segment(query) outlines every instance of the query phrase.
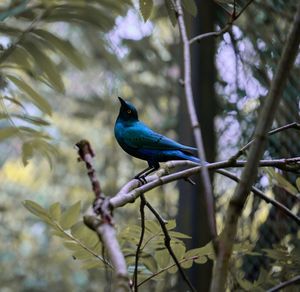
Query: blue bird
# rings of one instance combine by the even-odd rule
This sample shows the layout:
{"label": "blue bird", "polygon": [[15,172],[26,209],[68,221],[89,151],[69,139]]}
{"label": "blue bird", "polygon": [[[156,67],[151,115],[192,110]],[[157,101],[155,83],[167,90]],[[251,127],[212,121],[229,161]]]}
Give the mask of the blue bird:
{"label": "blue bird", "polygon": [[116,121],[114,130],[116,139],[123,150],[132,156],[147,161],[149,167],[137,174],[135,178],[145,182],[145,176],[158,169],[159,169],[159,162],[165,162],[171,160],[189,160],[200,164],[200,160],[192,155],[190,152],[198,149],[183,145],[153,131],[146,125],[138,120],[138,114],[136,108],[131,103],[124,100],[120,97],[119,98],[121,105],[119,114]]}

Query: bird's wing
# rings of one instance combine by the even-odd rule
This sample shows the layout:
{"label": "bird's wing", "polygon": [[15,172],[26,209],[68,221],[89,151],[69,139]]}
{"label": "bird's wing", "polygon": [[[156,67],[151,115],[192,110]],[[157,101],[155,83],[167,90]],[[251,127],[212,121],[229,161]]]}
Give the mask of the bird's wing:
{"label": "bird's wing", "polygon": [[125,143],[129,146],[133,148],[155,149],[156,150],[180,150],[178,149],[187,150],[195,150],[191,147],[185,146],[170,139],[153,131],[147,126],[140,122],[126,129],[126,133],[123,137]]}

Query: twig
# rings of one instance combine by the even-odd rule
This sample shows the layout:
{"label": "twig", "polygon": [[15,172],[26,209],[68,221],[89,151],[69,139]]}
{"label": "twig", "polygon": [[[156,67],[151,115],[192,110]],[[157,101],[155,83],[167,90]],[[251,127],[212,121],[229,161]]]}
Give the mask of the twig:
{"label": "twig", "polygon": [[[270,136],[275,134],[281,131],[286,130],[292,128],[298,130],[300,130],[300,123],[294,122],[289,124],[288,124],[270,131],[269,131],[268,135]],[[256,139],[253,139],[240,149],[236,154],[232,156],[229,160],[235,160],[243,154],[245,153],[245,152],[250,146],[254,141]]]}
{"label": "twig", "polygon": [[249,0],[237,15],[236,14],[236,1],[234,1],[234,6],[233,13],[231,14],[221,5],[220,5],[230,16],[230,17],[227,23],[224,28],[219,31],[215,32],[211,32],[202,34],[194,37],[195,38],[190,39],[189,42],[190,45],[197,41],[201,41],[200,40],[211,36],[215,36],[216,37],[221,35],[228,31],[228,30],[233,24],[247,8],[254,0]]}
{"label": "twig", "polygon": [[[284,205],[274,199],[267,196],[261,191],[255,187],[252,186],[251,189],[255,196],[256,195],[262,199],[266,202],[271,204],[275,207],[277,208],[286,215],[294,220],[300,225],[300,219],[297,215],[293,213]],[[225,176],[237,182],[240,182],[240,179],[234,174],[228,171],[224,170],[217,170],[216,172]]]}
{"label": "twig", "polygon": [[268,292],[272,292],[279,291],[279,290],[292,284],[296,284],[298,281],[300,285],[300,275],[298,275],[293,278],[282,283],[266,291]]}
{"label": "twig", "polygon": [[227,213],[222,237],[219,242],[219,250],[214,268],[214,273],[211,285],[210,291],[214,292],[225,291],[230,259],[237,230],[238,220],[240,217],[249,193],[257,175],[257,169],[259,161],[263,155],[267,139],[267,135],[272,123],[290,72],[298,52],[298,48],[300,39],[300,3],[290,32],[288,36],[276,71],[268,94],[259,117],[254,136],[255,140],[251,147],[247,164],[242,173],[241,180],[237,187],[231,200],[230,201]]}
{"label": "twig", "polygon": [[192,291],[196,292],[196,291],[192,284],[187,277],[182,268],[175,254],[174,253],[172,248],[170,244],[171,238],[166,227],[166,223],[165,221],[160,215],[152,206],[147,200],[145,200],[145,204],[154,215],[157,219],[159,223],[160,224],[165,237],[165,245],[169,252],[169,253],[174,261],[183,279],[187,284]]}
{"label": "twig", "polygon": [[145,228],[145,213],[144,209],[146,202],[144,194],[143,193],[140,197],[141,200],[140,205],[141,223],[141,232],[139,242],[137,246],[135,260],[134,279],[134,291],[137,292],[138,290],[138,267],[139,255],[141,251],[141,246],[144,238]]}
{"label": "twig", "polygon": [[[95,196],[95,200],[93,205],[93,216],[88,215],[84,216],[84,223],[90,228],[96,232],[103,245],[107,251],[110,260],[114,268],[115,276],[114,287],[114,291],[119,292],[127,292],[131,290],[129,284],[129,279],[127,271],[127,268],[124,256],[121,251],[119,244],[117,240],[117,236],[114,227],[114,221],[112,216],[109,212],[108,201],[102,192],[98,178],[97,178],[95,170],[93,166],[92,159],[94,157],[94,153],[88,141],[84,140],[79,141],[75,147],[78,151],[79,156],[78,161],[85,161],[87,172],[90,179]],[[98,214],[101,216],[101,220],[98,219],[94,214]]]}
{"label": "twig", "polygon": [[[176,263],[175,263],[173,264],[172,264],[166,267],[161,269],[161,270],[157,272],[152,274],[152,275],[138,283],[138,286],[140,286],[142,285],[153,278],[166,271],[171,268],[176,266]],[[191,256],[193,257],[186,258],[179,260],[179,264],[184,263],[184,262],[194,260],[199,258],[201,256]]]}
{"label": "twig", "polygon": [[201,173],[201,180],[203,185],[205,202],[207,210],[210,235],[212,239],[215,250],[217,247],[217,234],[215,216],[214,199],[209,175],[208,170],[205,164],[205,154],[202,137],[200,125],[197,116],[193,96],[191,81],[191,63],[190,48],[182,9],[180,0],[176,0],[176,5],[174,8],[177,13],[179,27],[183,44],[184,72],[184,87],[186,100],[191,123],[198,152],[198,156],[202,164]]}

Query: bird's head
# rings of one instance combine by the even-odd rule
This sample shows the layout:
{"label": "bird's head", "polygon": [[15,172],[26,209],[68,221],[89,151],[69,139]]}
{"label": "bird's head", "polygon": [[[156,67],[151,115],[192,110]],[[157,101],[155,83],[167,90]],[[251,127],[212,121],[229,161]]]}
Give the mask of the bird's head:
{"label": "bird's head", "polygon": [[134,121],[138,120],[138,115],[137,111],[133,105],[130,102],[126,101],[120,97],[118,97],[121,104],[119,115],[119,116],[122,120],[129,121]]}

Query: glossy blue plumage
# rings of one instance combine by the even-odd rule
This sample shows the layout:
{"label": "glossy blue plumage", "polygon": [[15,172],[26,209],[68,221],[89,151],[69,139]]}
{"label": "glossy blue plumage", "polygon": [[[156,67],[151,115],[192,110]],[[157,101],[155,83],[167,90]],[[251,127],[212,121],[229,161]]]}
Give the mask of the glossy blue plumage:
{"label": "glossy blue plumage", "polygon": [[119,114],[115,124],[115,136],[119,144],[125,152],[137,158],[145,160],[148,162],[149,166],[146,170],[153,169],[147,173],[159,168],[159,162],[165,162],[171,160],[180,160],[184,159],[199,163],[199,159],[193,156],[190,152],[196,150],[195,148],[183,145],[153,131],[143,123],[139,121],[137,112],[134,106],[130,103],[125,101],[119,97],[121,104],[121,106]]}

